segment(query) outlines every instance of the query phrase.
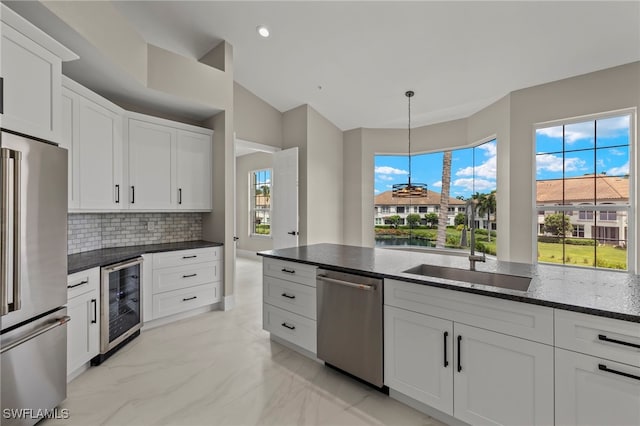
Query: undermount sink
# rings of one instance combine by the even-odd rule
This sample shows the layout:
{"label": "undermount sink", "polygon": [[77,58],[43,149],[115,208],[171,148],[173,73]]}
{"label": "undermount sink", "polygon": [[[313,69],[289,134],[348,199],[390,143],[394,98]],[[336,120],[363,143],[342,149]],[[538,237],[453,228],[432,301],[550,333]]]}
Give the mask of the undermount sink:
{"label": "undermount sink", "polygon": [[465,282],[473,284],[477,284],[522,291],[527,291],[532,278],[527,277],[512,275],[468,270],[455,268],[435,266],[433,265],[422,264],[404,271],[404,273],[413,274],[430,277],[434,277]]}

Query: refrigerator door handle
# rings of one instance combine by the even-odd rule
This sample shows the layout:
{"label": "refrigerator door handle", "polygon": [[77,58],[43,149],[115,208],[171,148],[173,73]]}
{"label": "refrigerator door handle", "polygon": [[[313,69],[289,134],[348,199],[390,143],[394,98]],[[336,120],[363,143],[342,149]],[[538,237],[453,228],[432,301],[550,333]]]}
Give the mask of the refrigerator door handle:
{"label": "refrigerator door handle", "polygon": [[[18,151],[2,148],[1,152],[2,172],[2,216],[1,220],[2,224],[0,250],[2,254],[1,265],[3,271],[0,275],[0,316],[21,309],[21,297],[20,293],[21,277],[21,173],[22,153]],[[8,304],[7,276],[6,272],[9,268],[10,263],[8,246],[9,244],[10,224],[8,215],[10,210],[13,217],[13,257],[12,262],[13,272],[12,276],[13,302]],[[9,168],[10,160],[13,160],[13,205],[9,197],[10,189]]]}
{"label": "refrigerator door handle", "polygon": [[14,227],[13,232],[13,240],[14,244],[13,257],[13,298],[12,311],[16,311],[21,309],[21,242],[21,194],[21,175],[22,153],[18,151],[12,151],[12,156],[14,160],[14,197],[13,212],[14,218],[13,223]]}
{"label": "refrigerator door handle", "polygon": [[26,336],[0,348],[0,354],[10,350],[26,342],[59,326],[63,326],[71,320],[70,316],[65,316],[45,326],[31,333]]}
{"label": "refrigerator door handle", "polygon": [[8,248],[9,230],[8,212],[10,207],[9,200],[9,195],[10,191],[9,168],[10,150],[6,148],[0,148],[0,169],[2,174],[0,177],[1,188],[0,223],[1,224],[0,237],[0,315],[5,315],[9,313],[8,301],[7,278],[7,273],[9,266]]}

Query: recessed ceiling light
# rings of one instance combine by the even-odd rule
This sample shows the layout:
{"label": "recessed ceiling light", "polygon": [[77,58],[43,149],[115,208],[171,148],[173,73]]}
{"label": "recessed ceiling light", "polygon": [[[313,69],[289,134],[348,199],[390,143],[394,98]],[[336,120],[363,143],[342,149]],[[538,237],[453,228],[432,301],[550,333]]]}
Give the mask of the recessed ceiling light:
{"label": "recessed ceiling light", "polygon": [[265,38],[269,37],[270,33],[269,29],[266,26],[262,25],[261,25],[256,28],[257,32],[260,36]]}

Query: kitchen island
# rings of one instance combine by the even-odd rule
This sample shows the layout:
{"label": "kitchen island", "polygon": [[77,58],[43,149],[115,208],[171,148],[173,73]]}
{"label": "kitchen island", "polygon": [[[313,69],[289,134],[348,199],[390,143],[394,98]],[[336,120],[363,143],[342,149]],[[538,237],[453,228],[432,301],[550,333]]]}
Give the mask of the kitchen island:
{"label": "kitchen island", "polygon": [[[316,277],[321,280],[329,270],[382,279],[384,336],[384,385],[388,387],[390,396],[449,424],[599,424],[603,425],[640,424],[640,276],[623,272],[544,265],[531,265],[487,259],[486,263],[477,263],[477,270],[490,275],[501,274],[506,281],[532,278],[527,289],[518,290],[405,272],[418,267],[435,273],[450,268],[454,271],[469,270],[469,262],[466,256],[433,252],[377,249],[331,244],[315,245],[260,252],[263,257],[263,326],[274,340],[316,359],[316,337],[320,324],[321,293],[319,284],[316,301]],[[350,312],[335,312],[336,316],[349,319]],[[601,409],[605,405],[616,409]]]}

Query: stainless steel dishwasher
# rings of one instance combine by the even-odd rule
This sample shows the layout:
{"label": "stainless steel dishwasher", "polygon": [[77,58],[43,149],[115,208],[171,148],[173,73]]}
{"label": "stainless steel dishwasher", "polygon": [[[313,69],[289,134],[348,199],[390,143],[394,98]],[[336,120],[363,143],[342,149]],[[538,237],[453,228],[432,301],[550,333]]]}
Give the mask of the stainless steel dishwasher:
{"label": "stainless steel dishwasher", "polygon": [[318,270],[317,281],[317,357],[326,363],[378,387],[383,387],[383,316],[382,279],[326,270]]}

